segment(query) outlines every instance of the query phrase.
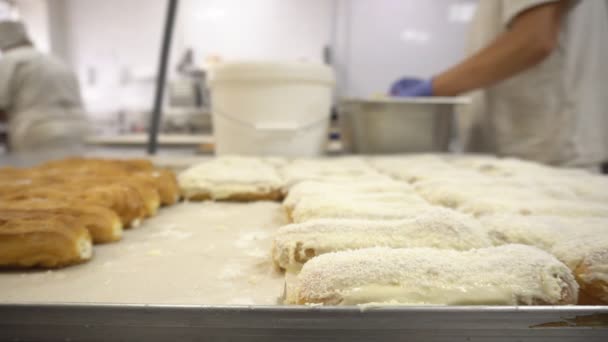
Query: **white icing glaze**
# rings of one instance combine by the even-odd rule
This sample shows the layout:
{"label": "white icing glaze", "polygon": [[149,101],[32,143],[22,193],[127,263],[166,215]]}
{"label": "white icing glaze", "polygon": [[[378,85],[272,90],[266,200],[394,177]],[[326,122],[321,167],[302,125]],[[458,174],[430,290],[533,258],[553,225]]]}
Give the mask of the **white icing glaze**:
{"label": "white icing glaze", "polygon": [[278,172],[272,165],[260,159],[251,157],[234,157],[220,157],[194,166],[181,173],[178,177],[180,187],[187,198],[197,195],[205,194],[210,195],[212,199],[225,199],[236,194],[264,194],[280,190],[283,184]]}
{"label": "white icing glaze", "polygon": [[[575,302],[578,288],[573,276],[567,267],[549,254],[533,247],[518,245],[506,245],[467,251],[444,250],[425,248],[399,249],[373,248],[324,254],[306,263],[298,277],[295,297],[312,302],[328,302],[332,304],[363,304],[367,301],[380,302],[397,302],[403,304],[503,304],[508,305],[542,303],[561,303],[564,299],[562,294],[568,292]],[[475,296],[476,291],[483,296]]]}
{"label": "white icing glaze", "polygon": [[402,220],[378,221],[343,219],[325,219],[308,221],[304,223],[285,226],[279,229],[275,236],[273,248],[273,257],[275,264],[284,269],[297,270],[301,267],[300,260],[306,260],[311,257],[306,255],[306,250],[311,250],[317,255],[338,251],[374,247],[408,248],[417,247],[427,247],[462,250],[485,247],[489,247],[491,243],[485,231],[477,221],[471,217],[449,209],[439,208],[431,208],[414,214],[414,218]]}

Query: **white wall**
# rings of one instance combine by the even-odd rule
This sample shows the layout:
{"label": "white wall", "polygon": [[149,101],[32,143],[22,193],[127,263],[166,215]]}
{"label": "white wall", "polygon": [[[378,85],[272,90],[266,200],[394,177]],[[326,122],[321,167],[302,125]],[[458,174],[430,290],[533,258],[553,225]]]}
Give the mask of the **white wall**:
{"label": "white wall", "polygon": [[52,0],[52,4],[47,7],[49,27],[50,47],[51,53],[57,57],[69,63],[71,55],[68,37],[68,33],[67,6],[69,0]]}
{"label": "white wall", "polygon": [[248,59],[271,60],[292,60],[303,59],[320,62],[322,58],[322,47],[330,42],[331,10],[333,0],[257,0],[253,1],[233,0],[186,0],[181,2],[180,22],[183,34],[182,43],[193,47],[200,56],[219,55],[226,60]]}
{"label": "white wall", "polygon": [[[124,108],[135,110],[145,110],[151,108],[155,77],[167,2],[159,0],[65,0],[65,14],[66,40],[69,47],[66,58],[76,69],[80,77],[89,111],[102,114]],[[219,55],[225,60],[250,59],[280,60],[285,59],[304,59],[320,61],[322,46],[329,43],[330,7],[333,0],[182,0],[180,6],[173,46],[172,57],[173,62],[190,46],[202,65],[204,58],[210,55]]]}
{"label": "white wall", "polygon": [[49,19],[48,12],[48,5],[46,1],[40,0],[19,0],[16,4],[19,12],[20,18],[26,23],[28,32],[34,43],[37,47],[43,51],[48,52],[50,48]]}
{"label": "white wall", "polygon": [[340,21],[338,25],[339,44],[337,53],[339,66],[339,78],[342,82],[341,95],[350,96],[368,96],[377,92],[385,93],[392,82],[403,76],[426,78],[433,76],[463,58],[466,38],[470,18],[475,10],[476,0],[434,0],[430,1],[410,0],[338,0]]}
{"label": "white wall", "polygon": [[94,0],[69,0],[67,4],[68,38],[70,49],[70,57],[74,65],[79,69],[99,68],[98,83],[119,79],[119,72],[113,68],[151,68],[155,67],[161,39],[161,35],[165,14],[165,1],[153,0],[106,0],[102,1]]}
{"label": "white wall", "polygon": [[[68,59],[79,74],[88,111],[94,115],[102,115],[122,108],[137,110],[151,107],[152,99],[154,72],[157,62],[165,13],[165,1],[155,0],[130,0],[126,1],[116,0],[67,0],[65,6],[65,22]],[[138,78],[137,83],[133,78]]]}

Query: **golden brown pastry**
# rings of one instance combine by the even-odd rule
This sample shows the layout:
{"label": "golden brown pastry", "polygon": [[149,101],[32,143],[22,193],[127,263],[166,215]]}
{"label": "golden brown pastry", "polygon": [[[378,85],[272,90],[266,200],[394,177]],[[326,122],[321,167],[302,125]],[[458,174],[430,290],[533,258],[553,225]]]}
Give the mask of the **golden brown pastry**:
{"label": "golden brown pastry", "polygon": [[9,182],[13,180],[27,177],[31,175],[32,171],[29,169],[9,167],[3,167],[5,168],[0,168],[0,182]]}
{"label": "golden brown pastry", "polygon": [[178,202],[181,197],[181,192],[175,175],[172,171],[159,169],[152,171],[145,171],[133,173],[131,177],[142,180],[144,182],[155,188],[160,197],[160,203],[163,205],[172,205]]}
{"label": "golden brown pastry", "polygon": [[[9,181],[1,182],[0,196],[9,199],[15,196],[22,199],[29,197],[32,191],[38,196],[53,198],[66,199],[68,195],[76,199],[81,199],[93,200],[93,203],[107,207],[118,213],[122,217],[124,226],[129,226],[145,217],[154,215],[160,205],[160,197],[154,186],[153,181],[112,175],[96,170],[97,174],[75,171],[75,169],[45,168],[36,168]],[[46,190],[52,190],[48,194]]]}
{"label": "golden brown pastry", "polygon": [[66,176],[65,182],[68,182],[68,178],[73,179],[69,182],[75,182],[84,186],[91,186],[95,187],[106,184],[119,185],[129,188],[136,192],[144,203],[145,213],[145,217],[150,217],[156,214],[160,205],[160,196],[156,188],[156,184],[155,180],[147,178],[125,177],[107,175],[109,176],[84,176],[72,175],[73,177]]}
{"label": "golden brown pastry", "polygon": [[146,171],[150,171],[154,170],[154,166],[150,160],[144,159],[116,159],[94,158],[71,157],[69,158],[44,163],[39,167],[50,169],[54,168],[67,169],[77,169],[90,168],[88,169],[110,168],[119,169],[130,172]]}
{"label": "golden brown pastry", "polygon": [[119,217],[111,210],[100,206],[83,203],[71,202],[73,203],[57,200],[53,201],[47,200],[35,200],[31,200],[8,202],[0,202],[0,215],[9,215],[25,217],[26,218],[33,215],[50,215],[67,216],[75,219],[81,225],[88,229],[94,243],[105,243],[117,241],[122,238],[122,224]]}
{"label": "golden brown pastry", "polygon": [[0,188],[10,193],[11,189],[19,189],[24,185],[53,185],[76,182],[94,184],[120,183],[133,188],[137,191],[144,201],[148,216],[154,215],[161,203],[165,205],[175,204],[181,196],[175,175],[171,171],[161,170],[155,170],[150,161],[144,160],[120,160],[77,158],[70,158],[46,163],[32,169],[22,169],[10,168],[0,169]]}
{"label": "golden brown pastry", "polygon": [[146,211],[145,216],[148,217],[155,215],[160,205],[160,196],[156,188],[156,180],[150,177],[146,178],[139,177],[135,177],[121,169],[100,167],[95,168],[87,166],[80,168],[62,168],[58,167],[52,168],[47,167],[43,168],[37,168],[37,173],[32,176],[32,181],[36,184],[43,184],[47,185],[58,184],[77,184],[82,187],[86,187],[96,185],[121,184],[137,192],[143,201]]}
{"label": "golden brown pastry", "polygon": [[151,172],[152,176],[157,180],[158,185],[158,189],[161,196],[161,203],[164,205],[172,205],[176,203],[180,200],[182,196],[180,188],[178,183],[176,174],[172,171],[163,169],[158,169]]}
{"label": "golden brown pastry", "polygon": [[52,175],[61,175],[65,177],[75,177],[102,181],[123,182],[136,188],[145,201],[149,216],[154,215],[161,204],[166,205],[174,204],[181,196],[175,175],[171,172],[163,170],[156,170],[150,161],[144,160],[120,160],[73,158],[44,164],[37,168],[41,174]]}
{"label": "golden brown pastry", "polygon": [[92,256],[92,242],[88,230],[80,225],[75,219],[65,216],[42,214],[31,215],[26,218],[11,215],[4,214],[0,216],[0,267],[7,268],[23,268],[36,267],[55,268],[78,263],[89,260]]}
{"label": "golden brown pastry", "polygon": [[104,185],[92,184],[86,186],[86,190],[78,192],[76,198],[92,203],[104,204],[111,209],[124,219],[122,223],[129,227],[138,226],[141,221],[148,213],[141,195],[131,187],[124,184],[112,184]]}
{"label": "golden brown pastry", "polygon": [[24,185],[14,188],[10,191],[0,191],[0,200],[5,201],[21,201],[35,199],[43,199],[73,202],[81,202],[101,206],[109,209],[113,211],[119,216],[124,227],[126,228],[138,225],[145,216],[146,212],[143,201],[138,192],[131,188],[120,184],[94,185],[79,184],[75,182],[51,185],[49,184],[41,185]]}

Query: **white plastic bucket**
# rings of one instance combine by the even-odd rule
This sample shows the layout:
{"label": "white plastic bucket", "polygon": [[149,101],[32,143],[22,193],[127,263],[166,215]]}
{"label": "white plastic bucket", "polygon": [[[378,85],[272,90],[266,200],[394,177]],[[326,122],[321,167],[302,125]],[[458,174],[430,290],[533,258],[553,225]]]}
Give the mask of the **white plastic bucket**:
{"label": "white plastic bucket", "polygon": [[249,62],[247,63],[227,63],[214,68],[210,78],[210,83],[216,154],[271,155],[292,157],[315,156],[323,154],[327,141],[333,87],[335,82],[332,70],[324,65],[305,63],[285,63]]}

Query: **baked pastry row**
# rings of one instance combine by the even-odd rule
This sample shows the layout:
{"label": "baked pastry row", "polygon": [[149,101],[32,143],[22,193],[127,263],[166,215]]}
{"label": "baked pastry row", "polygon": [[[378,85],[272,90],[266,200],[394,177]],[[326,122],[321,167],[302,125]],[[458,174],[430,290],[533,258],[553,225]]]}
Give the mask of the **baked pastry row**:
{"label": "baked pastry row", "polygon": [[116,212],[125,227],[136,225],[144,218],[155,215],[160,205],[172,205],[180,199],[181,194],[174,174],[170,171],[154,169],[148,161],[138,160],[117,161],[100,159],[84,159],[75,158],[47,163],[31,169],[6,169],[0,170],[0,200],[7,202],[14,202],[33,199],[64,200],[75,200],[106,207]]}
{"label": "baked pastry row", "polygon": [[168,171],[155,169],[148,160],[117,160],[72,158],[47,163],[28,169],[0,168],[0,219],[2,226],[0,236],[0,267],[59,267],[84,261],[92,256],[90,244],[106,243],[121,240],[123,229],[136,226],[144,219],[155,215],[161,205],[172,205],[180,199],[181,193],[174,174]]}
{"label": "baked pastry row", "polygon": [[52,268],[65,266],[86,261],[92,257],[93,251],[90,233],[79,219],[71,215],[49,214],[39,212],[26,214],[20,213],[11,213],[1,212],[0,217],[0,267],[18,268],[29,267],[39,267]]}
{"label": "baked pastry row", "polygon": [[[472,217],[449,209],[437,208],[421,211],[408,219],[394,220],[330,219],[313,220],[280,228],[275,237],[272,251],[273,259],[276,268],[287,273],[288,283],[291,295],[286,298],[288,303],[301,303],[303,299],[296,300],[297,286],[292,285],[309,276],[303,270],[327,267],[323,272],[341,275],[356,287],[377,285],[374,278],[358,278],[361,274],[348,274],[343,270],[350,269],[346,266],[334,267],[330,261],[320,265],[311,262],[319,258],[339,258],[343,252],[355,259],[359,257],[357,250],[381,247],[396,249],[432,248],[434,256],[449,255],[456,251],[469,251],[517,244],[529,246],[530,255],[545,254],[564,266],[580,286],[579,304],[608,304],[608,237],[605,233],[608,226],[608,220],[601,218],[574,218],[508,215],[490,216],[477,220]],[[388,258],[383,260],[383,265],[370,265],[368,269],[374,269],[381,273],[381,267],[392,268],[397,272],[409,270],[409,262],[419,262],[414,259],[408,261]],[[336,288],[331,277],[320,277],[315,281],[326,288]],[[391,291],[385,291],[384,301],[395,301],[395,288]],[[453,262],[456,270],[460,267],[458,259],[445,258],[446,263]],[[361,303],[367,303],[368,297],[358,297]],[[483,278],[484,269],[480,268],[477,276]],[[324,304],[336,304],[334,297]],[[562,301],[549,301],[544,304],[558,304]],[[430,267],[428,271],[432,273],[432,263],[427,263]],[[417,287],[410,283],[409,291]],[[511,304],[526,304],[517,300]],[[341,259],[344,264],[350,263],[347,259]],[[318,299],[309,303],[321,303]],[[383,301],[378,296],[375,301]]]}
{"label": "baked pastry row", "polygon": [[[543,255],[545,259],[562,265],[571,280],[575,279],[581,287],[569,281],[564,297],[555,297],[548,301],[537,298],[533,300],[513,300],[510,304],[562,304],[566,303],[599,304],[608,302],[608,241],[603,238],[608,224],[608,208],[604,203],[580,200],[578,193],[569,188],[528,183],[518,179],[507,179],[496,187],[482,179],[459,182],[439,177],[415,181],[413,186],[403,183],[377,180],[369,182],[343,181],[306,181],[293,185],[283,204],[293,224],[280,228],[275,237],[272,252],[275,268],[286,272],[286,303],[299,303],[352,304],[369,302],[370,298],[363,296],[337,300],[339,293],[328,299],[312,299],[306,295],[298,299],[299,284],[308,276],[305,270],[321,266],[307,266],[316,259],[338,258],[344,253],[355,259],[359,257],[357,250],[382,247],[384,252],[391,249],[433,248],[436,254],[483,249],[518,244],[526,245],[530,255]],[[362,274],[342,274],[349,262],[347,257],[339,269],[330,261],[322,264],[329,269],[323,271],[343,280],[348,277],[354,288],[377,285],[372,277],[358,279]],[[332,283],[332,277],[320,276],[314,279],[318,286],[340,292],[340,286]],[[397,258],[384,258],[385,267],[408,270],[409,265]],[[379,301],[399,301],[397,288],[383,288],[384,297],[373,299]],[[463,213],[430,204],[456,208]],[[488,192],[495,195],[490,199],[484,197]],[[380,265],[369,265],[370,269],[379,269]],[[409,297],[407,303],[420,303]],[[500,219],[496,213],[506,213]],[[518,229],[519,234],[507,234]],[[493,304],[486,298],[482,303]],[[555,216],[544,218],[541,214]]]}

